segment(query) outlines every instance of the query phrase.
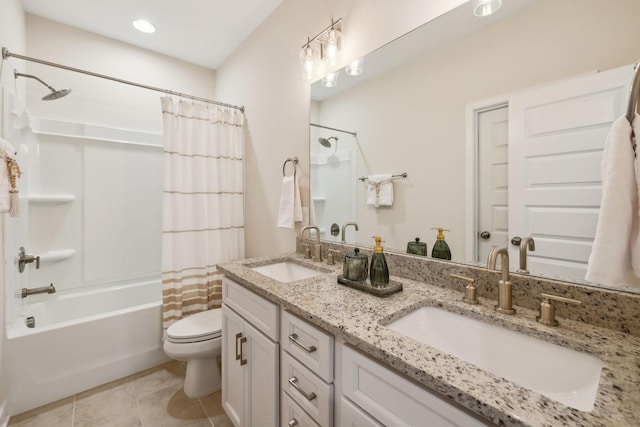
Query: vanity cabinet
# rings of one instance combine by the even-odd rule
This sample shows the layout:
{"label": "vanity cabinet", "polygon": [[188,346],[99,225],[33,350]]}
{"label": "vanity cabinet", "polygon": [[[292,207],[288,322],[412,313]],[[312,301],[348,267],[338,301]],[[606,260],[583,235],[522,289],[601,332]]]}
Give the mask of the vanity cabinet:
{"label": "vanity cabinet", "polygon": [[236,427],[276,427],[279,421],[279,310],[277,305],[270,302],[229,279],[223,278],[222,330],[222,404],[227,414]]}
{"label": "vanity cabinet", "polygon": [[[355,426],[377,426],[376,421],[384,425],[405,426],[432,425],[442,427],[464,426],[464,427],[489,425],[446,401],[439,396],[411,382],[364,355],[343,344],[339,349],[340,359],[341,384],[343,397],[341,412],[342,425]],[[354,409],[351,404],[357,405]]]}
{"label": "vanity cabinet", "polygon": [[332,427],[334,414],[334,337],[326,332],[283,310],[281,316],[281,361],[280,380],[282,391],[283,401],[280,424],[284,427],[298,425],[306,425],[324,427]]}

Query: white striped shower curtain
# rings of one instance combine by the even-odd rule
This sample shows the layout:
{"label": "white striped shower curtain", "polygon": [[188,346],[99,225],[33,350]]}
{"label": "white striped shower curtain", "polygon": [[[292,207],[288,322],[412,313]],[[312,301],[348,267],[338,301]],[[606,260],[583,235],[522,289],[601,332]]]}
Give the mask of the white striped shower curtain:
{"label": "white striped shower curtain", "polygon": [[163,232],[162,271],[163,293],[163,327],[167,327],[184,316],[216,307],[221,306],[221,274],[216,271],[216,264],[243,258],[245,253],[244,242],[243,180],[244,150],[244,115],[240,111],[200,105],[183,101],[174,102],[169,96],[161,99],[164,125]]}

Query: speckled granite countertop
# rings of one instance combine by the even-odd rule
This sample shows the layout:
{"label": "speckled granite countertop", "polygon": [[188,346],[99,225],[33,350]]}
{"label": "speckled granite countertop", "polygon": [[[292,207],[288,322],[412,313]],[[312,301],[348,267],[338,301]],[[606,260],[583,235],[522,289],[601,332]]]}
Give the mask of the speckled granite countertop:
{"label": "speckled granite countertop", "polygon": [[[391,278],[403,284],[403,291],[387,298],[380,298],[337,284],[337,277],[341,272],[341,263],[331,266],[306,260],[299,253],[250,259],[218,265],[218,269],[230,278],[325,330],[347,343],[376,359],[383,364],[436,391],[499,425],[570,426],[640,426],[640,338],[619,332],[560,318],[561,326],[554,328],[545,327],[535,321],[536,312],[518,307],[516,316],[504,316],[493,311],[494,301],[480,298],[480,305],[470,306],[461,301],[462,293],[398,277]],[[594,411],[584,412],[569,408],[536,392],[531,391],[385,327],[384,325],[421,306],[435,306],[527,334],[557,344],[596,355],[604,361]],[[287,259],[315,268],[322,269],[326,274],[290,283],[280,283],[249,268]]]}

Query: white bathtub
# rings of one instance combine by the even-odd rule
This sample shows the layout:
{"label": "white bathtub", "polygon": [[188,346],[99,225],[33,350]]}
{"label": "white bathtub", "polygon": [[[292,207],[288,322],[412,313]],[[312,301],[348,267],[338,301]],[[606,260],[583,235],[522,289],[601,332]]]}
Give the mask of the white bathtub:
{"label": "white bathtub", "polygon": [[[10,414],[14,415],[157,365],[169,360],[162,350],[162,327],[161,284],[160,279],[131,285],[110,287],[73,293],[36,296],[41,301],[31,303],[27,297],[19,320],[8,326],[4,350],[3,370],[4,392]],[[25,321],[28,316],[34,316],[36,327],[28,328]]]}

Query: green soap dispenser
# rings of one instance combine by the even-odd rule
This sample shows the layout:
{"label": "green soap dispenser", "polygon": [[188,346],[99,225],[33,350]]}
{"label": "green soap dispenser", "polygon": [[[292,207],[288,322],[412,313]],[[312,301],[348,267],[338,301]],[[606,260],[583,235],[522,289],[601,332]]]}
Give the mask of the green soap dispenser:
{"label": "green soap dispenser", "polygon": [[383,248],[381,245],[381,237],[377,236],[374,236],[375,244],[373,251],[374,252],[371,259],[370,270],[370,274],[369,276],[372,287],[377,288],[385,288],[389,283],[389,272],[385,256],[383,252]]}
{"label": "green soap dispenser", "polygon": [[448,245],[444,239],[443,231],[451,231],[446,229],[438,227],[439,228],[432,228],[432,230],[438,229],[437,239],[433,247],[431,256],[434,258],[438,258],[447,260],[451,260],[451,253],[450,249]]}

